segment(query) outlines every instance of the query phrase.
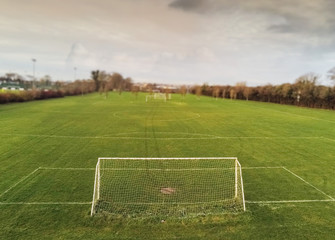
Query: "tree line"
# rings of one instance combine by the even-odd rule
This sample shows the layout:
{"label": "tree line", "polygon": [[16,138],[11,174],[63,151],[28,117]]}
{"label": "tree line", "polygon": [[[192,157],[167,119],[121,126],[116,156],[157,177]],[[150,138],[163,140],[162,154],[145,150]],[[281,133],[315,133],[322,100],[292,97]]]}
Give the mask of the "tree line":
{"label": "tree line", "polygon": [[[229,85],[213,85],[211,86],[207,84],[197,85],[191,87],[181,86],[178,90],[184,99],[187,92],[193,93],[199,97],[202,95],[215,97],[214,98],[250,100],[302,106],[316,108],[335,109],[335,86],[326,86],[318,84],[320,76],[314,73],[309,73],[301,76],[293,83],[286,83],[278,85],[267,84],[263,86],[251,87],[247,86],[246,82],[240,82],[233,86]],[[11,81],[16,81],[25,86],[30,86],[29,89],[22,91],[14,91],[0,90],[0,103],[20,102],[53,98],[76,95],[82,95],[94,92],[98,92],[107,98],[110,91],[117,91],[120,95],[124,91],[130,91],[137,95],[139,91],[145,91],[150,92],[159,87],[154,84],[146,84],[146,87],[139,87],[130,77],[124,78],[119,72],[109,73],[102,70],[91,71],[91,79],[77,80],[73,82],[51,81],[50,77],[46,76],[37,81],[27,81],[20,79],[11,79]],[[335,83],[335,67],[328,72],[328,78]],[[174,89],[165,87],[162,91],[167,93],[176,92]]]}
{"label": "tree line", "polygon": [[124,78],[120,73],[108,73],[105,71],[95,70],[91,72],[91,79],[77,80],[73,82],[57,81],[52,81],[50,76],[47,75],[39,80],[25,80],[19,75],[14,73],[6,74],[2,77],[0,77],[0,88],[2,84],[7,86],[11,85],[20,87],[20,90],[0,89],[0,104],[15,102],[21,102],[54,98],[58,98],[66,96],[81,95],[94,92],[100,92],[100,94],[104,93],[107,98],[108,92],[112,90],[118,91],[120,95],[123,91],[129,91],[134,89],[132,79],[128,77]]}
{"label": "tree line", "polygon": [[15,102],[23,102],[35,100],[40,100],[54,98],[61,98],[66,96],[70,96],[82,94],[86,94],[95,91],[95,83],[91,80],[78,80],[71,83],[63,82],[59,82],[61,81],[56,82],[52,88],[45,89],[43,88],[36,88],[36,87],[26,90],[14,90],[16,91],[8,90],[0,90],[0,104]]}
{"label": "tree line", "polygon": [[[326,86],[318,84],[320,77],[319,75],[312,73],[301,75],[294,83],[286,83],[278,85],[266,84],[268,85],[253,87],[248,87],[245,82],[240,82],[233,86],[228,85],[222,86],[218,85],[210,86],[206,84],[194,86],[190,89],[190,92],[198,96],[202,95],[209,96],[216,98],[225,98],[232,99],[249,100],[284,104],[295,105],[314,108],[335,109],[335,86]],[[328,74],[329,79],[335,81],[335,67]]]}

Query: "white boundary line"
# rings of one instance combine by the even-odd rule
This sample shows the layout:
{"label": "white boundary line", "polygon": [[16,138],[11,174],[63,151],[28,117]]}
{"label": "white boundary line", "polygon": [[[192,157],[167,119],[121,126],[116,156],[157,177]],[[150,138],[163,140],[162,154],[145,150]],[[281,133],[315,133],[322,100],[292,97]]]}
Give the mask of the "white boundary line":
{"label": "white boundary line", "polygon": [[[154,121],[178,121],[182,120],[183,121],[196,119],[201,117],[202,116],[198,113],[190,112],[187,112],[192,114],[195,115],[195,116],[187,118],[175,119],[166,119],[168,120],[162,119],[154,119]],[[118,112],[119,113],[129,112],[133,113],[133,111],[118,111],[114,113],[113,116],[119,119],[127,119],[129,118],[119,116]],[[152,112],[149,110],[141,110],[143,111],[138,111],[135,113],[140,112],[146,112],[150,114],[148,115],[141,116],[139,115],[134,115],[139,118],[144,118],[149,116],[150,118]],[[178,113],[183,113],[186,111],[161,111],[163,110],[154,112],[155,113],[159,112],[168,113],[173,113],[171,112]]]}
{"label": "white boundary line", "polygon": [[0,202],[0,205],[88,205],[92,204],[92,202]]}
{"label": "white boundary line", "polygon": [[328,138],[326,137],[321,137],[326,140],[335,142],[335,139]]}
{"label": "white boundary line", "polygon": [[246,203],[251,204],[267,204],[284,203],[303,203],[320,202],[335,202],[335,200],[329,199],[325,199],[323,200],[281,200],[265,201],[246,201]]}
{"label": "white boundary line", "polygon": [[38,169],[43,170],[74,170],[72,171],[80,170],[78,171],[84,170],[82,171],[89,170],[95,170],[95,168],[68,168],[52,167],[41,167]]}
{"label": "white boundary line", "polygon": [[[185,169],[150,169],[144,168],[146,169],[140,168],[109,168],[107,169],[124,170],[195,170],[203,170],[210,169],[208,170],[227,169],[235,169],[233,168],[203,168]],[[75,168],[71,167],[67,168],[57,167],[39,167],[39,170],[80,170],[95,170],[95,168]],[[274,166],[272,167],[261,166],[257,167],[242,167],[242,169],[281,169],[284,167],[282,166]],[[176,158],[171,158],[174,159]],[[208,159],[207,157],[206,159]],[[131,160],[133,160],[132,158]],[[143,160],[142,158],[141,160]]]}
{"label": "white boundary line", "polygon": [[282,169],[283,167],[284,166],[279,166],[269,167],[265,167],[259,166],[261,167],[242,167],[242,171],[244,169]]}
{"label": "white boundary line", "polygon": [[[167,169],[157,168],[103,168],[104,170],[119,171],[162,171],[202,171],[221,170],[227,170],[236,169],[233,167],[229,168],[187,168],[171,169],[165,168]],[[277,166],[279,167],[242,167],[242,169],[280,169],[284,168],[281,166]],[[67,170],[77,170],[75,169],[64,169]],[[88,169],[90,170],[94,170],[93,167],[92,169]],[[55,168],[50,168],[53,169]]]}
{"label": "white boundary line", "polygon": [[114,160],[237,160],[237,158],[235,157],[185,157],[181,158],[177,157],[159,158],[155,157],[150,158],[142,157],[104,157],[100,157],[97,159]]}
{"label": "white boundary line", "polygon": [[291,171],[285,167],[283,167],[283,169],[290,173],[301,180],[305,183],[312,187],[316,190],[318,191],[332,200],[335,201],[335,199],[331,196],[327,194],[321,190],[305,180],[296,174]]}
{"label": "white boundary line", "polygon": [[7,190],[0,194],[0,198],[1,197],[9,191],[15,187],[20,183],[32,175],[41,168],[38,168],[36,169],[29,174],[20,179],[19,181],[14,184],[9,188]]}
{"label": "white boundary line", "polygon": [[[198,136],[213,137],[217,137],[216,135],[200,133],[188,132],[169,132],[165,131],[163,132],[159,131],[159,133],[157,130],[156,134],[166,134],[185,135]],[[146,134],[146,132],[134,131],[130,132],[127,132],[113,133],[113,135],[129,135],[142,134]],[[111,135],[103,135],[107,137]]]}
{"label": "white boundary line", "polygon": [[183,168],[177,169],[169,169],[151,168],[147,168],[149,169],[143,168],[103,168],[103,170],[120,171],[156,171],[208,171],[223,170],[227,170],[236,169],[234,168],[193,168],[193,169],[188,168],[182,169]]}
{"label": "white boundary line", "polygon": [[[144,140],[148,140],[152,139],[159,140],[192,140],[215,139],[270,139],[324,139],[332,141],[335,141],[335,140],[323,137],[322,136],[318,137],[310,137],[306,136],[296,137],[279,137],[274,136],[270,137],[262,136],[221,136],[211,135],[201,134],[185,133],[177,132],[176,135],[202,136],[200,137],[155,137],[157,138],[149,137],[144,137],[122,136],[87,136],[55,135],[32,134],[12,134],[0,133],[0,136],[11,136],[34,137],[57,138],[63,138],[86,139],[125,139]],[[171,134],[171,132],[163,133],[165,132],[157,132],[157,134]],[[119,133],[114,134],[118,135]]]}

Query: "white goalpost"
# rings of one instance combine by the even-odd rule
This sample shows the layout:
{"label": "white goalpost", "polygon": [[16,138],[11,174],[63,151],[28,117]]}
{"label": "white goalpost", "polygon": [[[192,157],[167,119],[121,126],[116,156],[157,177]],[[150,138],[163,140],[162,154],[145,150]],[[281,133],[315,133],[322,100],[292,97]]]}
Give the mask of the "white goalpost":
{"label": "white goalpost", "polygon": [[96,166],[92,205],[91,208],[91,216],[98,213],[119,215],[136,217],[145,215],[154,216],[188,216],[193,215],[216,214],[229,212],[246,211],[245,204],[241,164],[236,157],[209,157],[207,158],[99,158]]}

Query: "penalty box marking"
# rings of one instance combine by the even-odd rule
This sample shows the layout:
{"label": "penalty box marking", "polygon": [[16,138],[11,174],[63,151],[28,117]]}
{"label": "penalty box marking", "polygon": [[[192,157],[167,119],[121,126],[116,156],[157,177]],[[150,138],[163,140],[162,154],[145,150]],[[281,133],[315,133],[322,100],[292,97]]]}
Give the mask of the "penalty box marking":
{"label": "penalty box marking", "polygon": [[[335,202],[334,198],[305,180],[301,177],[290,170],[283,166],[276,166],[272,167],[242,167],[242,169],[283,169],[305,183],[324,195],[330,199],[300,200],[284,200],[262,201],[250,201],[246,200],[246,203],[255,204],[265,204],[288,203],[300,203],[323,202]],[[96,168],[71,168],[49,167],[38,167],[26,176],[22,177],[19,181],[12,185],[6,190],[0,194],[0,198],[1,197],[14,188],[19,184],[34,174],[39,170],[54,170],[77,171],[94,171]],[[93,202],[0,202],[0,205],[88,205]],[[135,168],[131,170],[136,170]],[[126,170],[128,169],[123,169]],[[157,170],[159,169],[154,169]],[[201,169],[196,169],[199,170]]]}
{"label": "penalty box marking", "polygon": [[266,169],[273,168],[279,168],[283,169],[287,172],[294,176],[303,182],[316,190],[328,198],[329,199],[316,199],[308,200],[310,199],[294,200],[285,200],[259,201],[250,201],[246,200],[245,202],[247,203],[262,204],[268,204],[275,203],[273,204],[280,203],[302,203],[321,202],[335,202],[335,199],[331,196],[327,194],[323,191],[316,187],[312,184],[307,181],[295,173],[283,166],[279,167],[242,167],[242,169],[258,169],[262,168]]}
{"label": "penalty box marking", "polygon": [[38,168],[36,169],[30,173],[19,180],[19,181],[12,185],[6,190],[2,193],[0,194],[0,198],[1,197],[9,191],[15,187],[20,183],[28,178],[40,169],[41,168]]}
{"label": "penalty box marking", "polygon": [[[6,190],[2,193],[0,194],[0,198],[19,184],[30,177],[34,174],[39,170],[57,170],[84,171],[93,171],[96,169],[94,168],[63,168],[45,167],[39,167],[37,168],[27,175],[21,178],[19,181],[12,185]],[[92,202],[80,202],[76,201],[78,202],[0,202],[0,205],[83,205],[92,204]]]}
{"label": "penalty box marking", "polygon": [[290,173],[294,176],[301,180],[302,181],[318,191],[332,200],[335,201],[335,199],[331,196],[327,194],[321,190],[305,180],[301,177],[289,170],[285,167],[283,167],[283,169]]}

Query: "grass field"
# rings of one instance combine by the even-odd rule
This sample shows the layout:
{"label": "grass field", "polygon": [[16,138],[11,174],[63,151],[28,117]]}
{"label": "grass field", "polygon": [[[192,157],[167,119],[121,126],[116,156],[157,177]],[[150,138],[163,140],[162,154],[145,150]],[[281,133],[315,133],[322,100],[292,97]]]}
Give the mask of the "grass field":
{"label": "grass field", "polygon": [[[136,98],[127,92],[121,95],[112,92],[107,99],[97,94],[60,99],[5,105],[0,106],[0,239],[280,239],[335,239],[335,111],[308,109],[266,103],[224,100],[202,97],[198,100],[194,95],[188,95],[184,100],[175,94],[170,102],[156,101],[145,103],[145,95],[141,94]],[[163,224],[160,217],[130,218],[99,216],[90,217],[94,178],[94,170],[98,157],[237,157],[242,165],[247,212],[191,217],[168,217]]]}

